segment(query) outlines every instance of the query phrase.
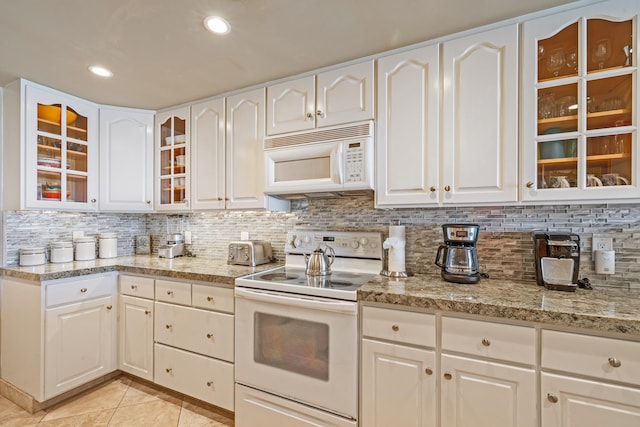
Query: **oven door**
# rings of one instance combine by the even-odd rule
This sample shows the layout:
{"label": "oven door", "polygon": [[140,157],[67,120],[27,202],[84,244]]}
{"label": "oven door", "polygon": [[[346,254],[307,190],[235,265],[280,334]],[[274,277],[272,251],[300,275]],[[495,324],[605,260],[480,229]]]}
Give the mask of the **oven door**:
{"label": "oven door", "polygon": [[269,149],[264,151],[266,177],[265,188],[265,194],[286,194],[324,191],[335,191],[342,190],[344,181],[343,172],[343,154],[342,149],[343,145],[339,142],[325,142],[321,143],[293,145],[281,148]]}
{"label": "oven door", "polygon": [[235,288],[236,312],[235,371],[236,382],[355,419],[357,414],[357,303],[259,290]]}

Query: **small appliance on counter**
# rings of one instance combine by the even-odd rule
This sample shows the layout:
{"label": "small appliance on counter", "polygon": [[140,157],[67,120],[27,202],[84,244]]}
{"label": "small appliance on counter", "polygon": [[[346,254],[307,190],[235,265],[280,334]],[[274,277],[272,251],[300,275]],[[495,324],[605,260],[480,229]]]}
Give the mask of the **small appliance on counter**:
{"label": "small appliance on counter", "polygon": [[389,228],[389,236],[383,243],[384,254],[383,263],[383,268],[380,274],[384,276],[395,278],[403,278],[408,277],[405,265],[405,249],[406,243],[405,230],[405,226],[399,225],[391,225]]}
{"label": "small appliance on counter", "polygon": [[471,284],[476,283],[483,277],[489,277],[484,274],[480,273],[476,245],[479,232],[479,225],[475,224],[443,224],[444,244],[439,246],[436,257],[435,264],[441,268],[441,276],[444,280],[455,283]]}
{"label": "small appliance on counter", "polygon": [[536,279],[538,284],[552,290],[575,291],[578,285],[578,281],[580,261],[580,239],[578,235],[573,233],[533,231],[534,250],[536,273]]}
{"label": "small appliance on counter", "polygon": [[161,258],[173,258],[183,256],[185,251],[184,244],[184,236],[180,233],[174,233],[167,236],[167,242],[165,245],[161,245],[158,249],[158,256]]}
{"label": "small appliance on counter", "polygon": [[257,240],[242,240],[240,241],[233,241],[229,243],[228,259],[227,263],[232,265],[255,266],[272,262],[273,261],[272,248],[271,244],[269,242]]}

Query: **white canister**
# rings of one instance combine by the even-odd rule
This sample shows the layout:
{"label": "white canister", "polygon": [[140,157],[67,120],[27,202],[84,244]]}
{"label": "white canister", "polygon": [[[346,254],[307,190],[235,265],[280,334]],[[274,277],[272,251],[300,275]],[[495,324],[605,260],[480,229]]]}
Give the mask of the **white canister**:
{"label": "white canister", "polygon": [[95,238],[91,237],[80,237],[75,240],[76,245],[75,250],[75,260],[80,261],[90,260],[94,260],[96,256]]}
{"label": "white canister", "polygon": [[113,258],[117,257],[117,233],[100,233],[99,236],[99,258]]}
{"label": "white canister", "polygon": [[20,248],[20,257],[19,264],[22,266],[30,266],[41,265],[45,263],[45,247],[33,247],[31,248]]}
{"label": "white canister", "polygon": [[59,242],[51,242],[50,258],[50,262],[55,263],[64,263],[73,261],[73,246],[72,242],[68,241],[63,241]]}

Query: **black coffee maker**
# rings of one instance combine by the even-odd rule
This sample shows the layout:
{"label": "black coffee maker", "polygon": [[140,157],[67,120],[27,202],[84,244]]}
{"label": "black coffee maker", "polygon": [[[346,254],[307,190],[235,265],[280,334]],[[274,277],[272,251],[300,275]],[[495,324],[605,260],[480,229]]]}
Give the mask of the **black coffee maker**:
{"label": "black coffee maker", "polygon": [[444,237],[444,245],[439,246],[436,257],[435,264],[441,268],[441,277],[447,281],[457,283],[477,283],[482,276],[479,270],[479,266],[476,247],[479,231],[479,226],[476,224],[444,224],[442,226]]}
{"label": "black coffee maker", "polygon": [[[579,275],[580,255],[580,239],[578,235],[573,233],[557,232],[534,231],[533,233],[535,264],[536,272],[536,280],[539,285],[555,290],[573,291],[577,287]],[[543,276],[543,258],[573,259],[573,271],[571,275],[571,283],[564,284],[553,284],[545,282]]]}

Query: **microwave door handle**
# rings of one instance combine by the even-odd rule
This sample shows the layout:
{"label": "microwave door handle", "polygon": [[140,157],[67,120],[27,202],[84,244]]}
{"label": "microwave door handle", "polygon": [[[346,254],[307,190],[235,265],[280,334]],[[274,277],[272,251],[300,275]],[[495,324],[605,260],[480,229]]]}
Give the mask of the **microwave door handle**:
{"label": "microwave door handle", "polygon": [[333,151],[332,159],[333,157],[335,161],[332,162],[333,171],[332,176],[338,176],[338,184],[344,184],[344,179],[343,172],[344,174],[343,161],[343,144],[339,143]]}
{"label": "microwave door handle", "polygon": [[286,304],[290,306],[341,313],[355,315],[357,312],[357,305],[350,301],[341,301],[335,300],[317,299],[301,295],[292,297],[282,294],[265,291],[255,290],[249,290],[235,287],[235,298],[243,298],[256,301],[269,303]]}

